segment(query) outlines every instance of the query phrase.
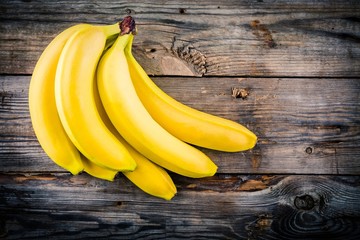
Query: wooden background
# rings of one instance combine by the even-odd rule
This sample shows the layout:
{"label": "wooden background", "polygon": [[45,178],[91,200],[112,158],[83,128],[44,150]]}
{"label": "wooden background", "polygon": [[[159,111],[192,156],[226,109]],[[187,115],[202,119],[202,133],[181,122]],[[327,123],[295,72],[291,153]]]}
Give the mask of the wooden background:
{"label": "wooden background", "polygon": [[[133,239],[324,239],[358,239],[360,234],[360,17],[360,1],[295,1],[285,0],[231,1],[111,1],[4,1],[0,1],[0,239],[76,239],[80,238]],[[34,65],[46,45],[63,29],[80,22],[99,24],[114,23],[130,13],[138,23],[138,34],[135,39],[134,55],[162,89],[180,101],[195,108],[242,123],[258,135],[259,141],[253,150],[237,153],[224,153],[201,148],[220,167],[216,176],[202,179],[193,179],[171,174],[178,189],[178,194],[169,202],[145,194],[121,175],[113,182],[98,180],[83,173],[74,177],[51,162],[39,145],[32,129],[28,109],[28,87]],[[245,99],[232,97],[232,88],[246,89],[249,94]]]}

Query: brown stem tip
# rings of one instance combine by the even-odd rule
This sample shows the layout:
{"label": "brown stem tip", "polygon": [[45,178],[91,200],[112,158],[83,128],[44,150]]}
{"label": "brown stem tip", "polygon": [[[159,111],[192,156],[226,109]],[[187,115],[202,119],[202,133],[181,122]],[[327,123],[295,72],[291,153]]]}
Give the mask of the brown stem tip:
{"label": "brown stem tip", "polygon": [[136,26],[135,21],[131,16],[127,16],[119,23],[120,29],[120,35],[123,35],[131,33],[135,34],[136,32]]}

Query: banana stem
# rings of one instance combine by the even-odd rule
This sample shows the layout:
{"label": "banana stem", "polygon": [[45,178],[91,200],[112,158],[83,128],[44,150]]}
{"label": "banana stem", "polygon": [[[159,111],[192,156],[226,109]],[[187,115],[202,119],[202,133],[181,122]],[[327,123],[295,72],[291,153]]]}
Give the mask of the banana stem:
{"label": "banana stem", "polygon": [[131,55],[132,51],[132,49],[133,39],[135,38],[131,37],[128,42],[124,50],[128,55]]}
{"label": "banana stem", "polygon": [[105,49],[109,48],[115,41],[119,34],[122,35],[128,34],[133,33],[131,34],[136,34],[136,26],[135,21],[131,16],[127,16],[120,22],[115,24],[102,26],[97,26],[99,27],[103,30],[107,38],[106,46]]}
{"label": "banana stem", "polygon": [[124,18],[123,21],[121,21],[119,25],[120,25],[120,35],[131,34],[129,33],[136,34],[136,27],[135,20],[130,16],[128,16]]}
{"label": "banana stem", "polygon": [[128,44],[129,40],[133,38],[133,35],[131,34],[125,34],[127,35],[120,36],[114,44],[116,45],[116,47],[121,49],[125,49],[125,48]]}
{"label": "banana stem", "polygon": [[[102,28],[105,33],[107,37],[107,39],[105,47],[105,51],[111,47],[114,43],[118,37],[120,31],[120,36],[128,34],[130,36],[126,36],[128,37],[122,39],[119,44],[122,45],[130,45],[129,51],[131,52],[131,47],[133,39],[133,35],[136,34],[136,25],[134,19],[130,16],[128,16],[124,18],[124,20],[118,23],[112,25],[102,26]],[[128,40],[130,44],[127,44]]]}
{"label": "banana stem", "polygon": [[111,36],[107,38],[106,42],[105,47],[104,49],[106,50],[110,48],[114,43],[119,35],[119,33],[112,35]]}
{"label": "banana stem", "polygon": [[109,38],[113,35],[118,35],[120,31],[119,27],[119,23],[116,23],[116,24],[101,26],[99,26],[104,32],[107,38]]}

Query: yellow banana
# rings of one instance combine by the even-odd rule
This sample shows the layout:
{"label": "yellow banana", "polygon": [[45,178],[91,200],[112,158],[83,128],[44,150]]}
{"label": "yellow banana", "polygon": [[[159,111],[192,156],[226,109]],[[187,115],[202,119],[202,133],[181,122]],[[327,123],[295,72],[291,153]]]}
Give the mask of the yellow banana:
{"label": "yellow banana", "polygon": [[56,164],[69,171],[73,174],[77,174],[84,169],[81,161],[79,152],[68,137],[61,123],[57,112],[54,93],[55,77],[57,64],[59,60],[61,52],[67,40],[75,33],[79,31],[91,27],[87,24],[78,24],[67,29],[60,33],[45,49],[39,59],[34,69],[31,80],[29,90],[29,109],[33,128],[39,142],[45,152]]}
{"label": "yellow banana", "polygon": [[[111,132],[126,148],[135,161],[137,165],[136,169],[131,172],[122,172],[126,177],[138,187],[145,192],[151,195],[169,200],[177,193],[176,187],[168,173],[163,169],[146,158],[138,152],[130,145],[127,143],[115,128],[108,117],[102,104],[97,89],[95,89],[94,94],[96,106],[103,122]],[[107,180],[111,180],[115,177],[116,173],[114,170],[107,169],[95,166],[90,162],[85,159],[84,170],[93,176]]]}
{"label": "yellow banana", "polygon": [[126,177],[138,187],[148,194],[168,200],[172,199],[177,192],[176,187],[168,173],[162,168],[149,160],[129,145],[128,149],[130,153],[135,160],[137,164],[137,166],[135,170],[131,172],[122,172]]}
{"label": "yellow banana", "polygon": [[[154,196],[168,200],[170,200],[173,198],[177,191],[176,187],[168,173],[163,169],[149,160],[139,153],[127,143],[123,140],[123,144],[124,144],[133,158],[136,162],[137,166],[135,170],[131,172],[122,172],[130,181],[142,190],[147,193]],[[118,172],[118,171],[105,168],[99,166],[82,156],[83,163],[85,172],[94,177],[110,181],[113,181]]]}
{"label": "yellow banana", "polygon": [[124,50],[126,55],[132,80],[138,95],[145,107],[152,117],[164,128],[169,132],[178,138],[188,143],[207,148],[223,151],[232,152],[248,150],[254,147],[257,141],[257,136],[248,129],[240,124],[233,121],[205,113],[185,105],[177,101],[163,91],[153,82],[133,56],[131,51],[132,47],[132,39]]}
{"label": "yellow banana", "polygon": [[106,180],[111,181],[113,181],[118,172],[118,171],[102,167],[92,162],[82,155],[81,156],[82,162],[84,166],[84,171],[90,175],[97,178]]}
{"label": "yellow banana", "polygon": [[215,174],[217,167],[204,153],[174,137],[159,125],[149,114],[141,102],[137,95],[131,79],[126,58],[124,53],[124,49],[128,42],[133,36],[132,34],[126,34],[119,37],[114,44],[105,54],[100,61],[97,72],[97,79],[100,96],[105,109],[111,121],[119,132],[135,149],[148,158],[159,165],[169,170],[185,176],[197,178],[200,177],[211,176]]}
{"label": "yellow banana", "polygon": [[75,35],[71,37],[65,45],[60,57],[55,78],[55,98],[59,116],[67,134],[75,145],[85,157],[99,166],[120,171],[131,171],[135,169],[136,163],[127,150],[106,127],[102,121],[97,109],[94,97],[96,67],[105,47],[107,38],[120,32],[117,24],[106,26],[94,26],[79,32]]}

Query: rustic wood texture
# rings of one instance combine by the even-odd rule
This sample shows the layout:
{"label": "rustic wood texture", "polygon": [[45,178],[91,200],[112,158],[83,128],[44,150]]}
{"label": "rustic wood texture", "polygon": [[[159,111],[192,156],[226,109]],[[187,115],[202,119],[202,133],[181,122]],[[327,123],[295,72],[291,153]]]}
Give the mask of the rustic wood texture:
{"label": "rustic wood texture", "polygon": [[[0,1],[0,239],[9,239],[259,239],[358,239],[360,233],[360,1],[290,1],[286,0],[202,1],[48,1]],[[126,15],[132,15],[138,23],[138,32],[134,45],[134,55],[162,89],[177,100],[197,109],[242,123],[258,135],[259,141],[254,149],[239,153],[225,153],[201,148],[220,168],[214,177],[199,179],[187,178],[171,173],[179,193],[170,202],[146,195],[120,174],[113,182],[96,179],[84,173],[74,176],[54,164],[42,150],[33,132],[28,110],[28,87],[35,63],[46,45],[62,30],[77,23],[109,24],[119,20]]]}
{"label": "rustic wood texture", "polygon": [[85,22],[104,24],[112,23],[129,13],[137,19],[139,33],[135,41],[135,54],[150,75],[164,75],[197,76],[201,75],[240,76],[348,76],[358,77],[360,72],[360,23],[360,5],[359,1],[253,1],[208,1],[165,1],[133,1],[129,2],[117,1],[49,1],[1,1],[0,6],[1,13],[0,18],[0,72],[8,74],[30,74],[43,48],[61,30],[76,23]]}
{"label": "rustic wood texture", "polygon": [[0,234],[7,235],[12,239],[34,238],[39,239],[75,239],[85,236],[107,239],[176,239],[180,238],[193,239],[325,239],[357,239],[360,232],[359,223],[360,207],[358,203],[360,196],[359,177],[314,177],[292,176],[245,176],[241,175],[223,176],[196,180],[184,178],[179,179],[180,185],[178,196],[170,202],[154,199],[145,199],[140,191],[120,177],[113,182],[99,181],[84,174],[72,177],[62,174],[40,175],[16,175],[1,175],[0,212],[3,216]]}

